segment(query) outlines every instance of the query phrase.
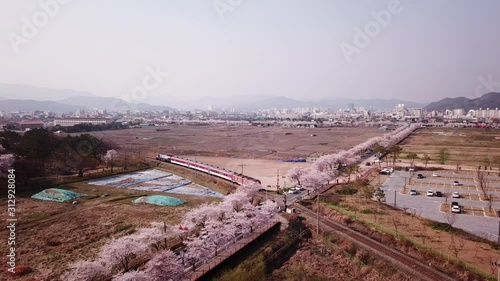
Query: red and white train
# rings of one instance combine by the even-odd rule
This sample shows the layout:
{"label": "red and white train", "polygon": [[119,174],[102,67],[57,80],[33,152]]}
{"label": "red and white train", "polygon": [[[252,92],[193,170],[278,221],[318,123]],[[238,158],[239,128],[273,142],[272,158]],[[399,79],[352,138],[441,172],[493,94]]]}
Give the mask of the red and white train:
{"label": "red and white train", "polygon": [[215,167],[202,163],[167,154],[157,154],[156,159],[160,161],[166,162],[182,166],[199,171],[222,178],[231,182],[237,183],[238,185],[261,183],[260,180],[237,173],[223,168]]}

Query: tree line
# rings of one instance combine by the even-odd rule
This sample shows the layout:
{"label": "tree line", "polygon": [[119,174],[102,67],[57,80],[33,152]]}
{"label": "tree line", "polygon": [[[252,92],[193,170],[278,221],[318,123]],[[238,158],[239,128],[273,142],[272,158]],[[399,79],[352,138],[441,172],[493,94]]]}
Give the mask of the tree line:
{"label": "tree line", "polygon": [[83,176],[84,172],[95,168],[103,163],[107,151],[113,148],[112,144],[89,134],[83,134],[76,136],[54,134],[47,129],[33,129],[22,134],[12,131],[6,131],[0,132],[0,144],[2,148],[0,153],[6,155],[11,155],[11,161],[2,162],[1,170],[12,168],[16,169],[16,174],[26,182],[30,178],[56,174],[61,175],[77,173],[80,177]]}

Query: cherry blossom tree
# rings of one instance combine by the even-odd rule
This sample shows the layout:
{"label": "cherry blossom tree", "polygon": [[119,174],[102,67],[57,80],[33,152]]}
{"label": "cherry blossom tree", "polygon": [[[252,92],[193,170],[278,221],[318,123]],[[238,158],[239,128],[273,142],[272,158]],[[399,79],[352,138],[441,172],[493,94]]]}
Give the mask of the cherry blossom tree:
{"label": "cherry blossom tree", "polygon": [[231,209],[236,212],[238,212],[242,210],[245,205],[250,204],[250,199],[248,195],[248,194],[243,191],[237,190],[235,193],[225,196],[223,202],[220,206],[225,210],[231,210]]}
{"label": "cherry blossom tree", "polygon": [[230,221],[224,222],[217,220],[211,220],[207,221],[205,229],[208,232],[204,240],[208,242],[209,245],[213,245],[215,250],[215,256],[217,256],[218,250],[221,246],[225,244],[235,237],[235,234],[237,229],[236,227],[237,221]]}
{"label": "cherry blossom tree", "polygon": [[288,177],[296,181],[298,185],[301,185],[301,177],[308,171],[304,168],[300,167],[295,167],[291,169],[287,174]]}
{"label": "cherry blossom tree", "polygon": [[148,279],[152,281],[175,280],[182,280],[184,273],[184,266],[183,266],[180,258],[175,253],[170,250],[165,250],[155,255],[151,260],[146,263],[145,267],[145,271],[150,279]]}
{"label": "cherry blossom tree", "polygon": [[303,175],[302,178],[303,186],[307,189],[311,190],[315,190],[319,188],[319,187],[327,182],[328,178],[328,176],[323,173],[319,172],[315,170],[310,170],[308,173]]}
{"label": "cherry blossom tree", "polygon": [[113,169],[115,162],[118,157],[118,152],[115,150],[112,149],[107,151],[103,158],[105,162],[111,169],[111,173],[113,173]]}
{"label": "cherry blossom tree", "polygon": [[13,164],[15,159],[13,154],[4,154],[0,155],[0,178],[7,178],[8,174],[8,170],[13,168]]}
{"label": "cherry blossom tree", "polygon": [[193,237],[183,242],[187,249],[184,255],[184,261],[191,266],[193,271],[196,269],[196,265],[200,262],[205,261],[212,257],[215,248],[213,244],[211,244],[206,240],[199,237]]}
{"label": "cherry blossom tree", "polygon": [[313,169],[319,172],[321,172],[327,175],[328,175],[328,180],[334,179],[337,175],[338,169],[337,171],[338,161],[338,155],[336,154],[329,154],[331,155],[326,155],[322,156],[315,161],[312,166]]}
{"label": "cherry blossom tree", "polygon": [[205,203],[191,210],[185,215],[183,220],[181,224],[184,226],[187,226],[191,228],[195,226],[199,226],[203,227],[206,221],[211,218],[217,218],[222,219],[224,216],[224,211],[219,208],[218,203]]}
{"label": "cherry blossom tree", "polygon": [[148,252],[149,246],[142,241],[136,236],[128,235],[115,239],[104,245],[99,254],[99,260],[103,262],[108,268],[112,269],[118,265],[122,265],[121,266],[125,272],[129,270],[130,261],[138,257],[145,256]]}
{"label": "cherry blossom tree", "polygon": [[73,281],[90,281],[102,278],[106,275],[106,270],[100,263],[96,262],[83,261],[79,261],[74,263],[69,266],[69,271],[62,275],[62,280]]}
{"label": "cherry blossom tree", "polygon": [[137,270],[134,270],[123,273],[114,276],[113,281],[150,281],[151,279],[149,275],[146,272]]}

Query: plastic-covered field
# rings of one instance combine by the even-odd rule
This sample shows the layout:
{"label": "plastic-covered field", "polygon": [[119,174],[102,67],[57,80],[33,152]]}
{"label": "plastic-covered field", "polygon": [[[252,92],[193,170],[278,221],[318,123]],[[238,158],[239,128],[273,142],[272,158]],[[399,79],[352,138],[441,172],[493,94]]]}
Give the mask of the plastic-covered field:
{"label": "plastic-covered field", "polygon": [[179,194],[184,194],[198,196],[209,196],[223,198],[222,194],[213,191],[203,186],[194,183],[182,177],[158,170],[153,169],[149,170],[131,173],[88,182],[88,184],[104,186],[110,186],[118,188],[124,188],[147,191],[158,191]]}
{"label": "plastic-covered field", "polygon": [[133,203],[140,204],[151,204],[161,206],[178,206],[183,204],[187,202],[185,201],[174,197],[158,195],[153,195],[151,196],[146,196],[140,197],[132,201]]}
{"label": "plastic-covered field", "polygon": [[126,187],[145,182],[163,178],[172,176],[172,174],[158,170],[153,169],[151,170],[142,171],[110,177],[103,179],[88,182],[88,184],[99,185],[103,186],[106,185],[110,185],[114,187],[121,188]]}
{"label": "plastic-covered field", "polygon": [[78,198],[85,195],[80,194],[75,192],[63,189],[51,188],[50,189],[46,189],[38,193],[31,196],[31,198],[42,200],[53,201],[58,202],[62,202]]}

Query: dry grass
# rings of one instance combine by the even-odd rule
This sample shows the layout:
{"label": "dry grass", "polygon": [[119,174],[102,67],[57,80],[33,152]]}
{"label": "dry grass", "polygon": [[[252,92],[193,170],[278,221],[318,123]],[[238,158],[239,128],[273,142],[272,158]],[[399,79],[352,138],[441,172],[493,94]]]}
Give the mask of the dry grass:
{"label": "dry grass", "polygon": [[[406,157],[407,153],[415,152],[421,160],[423,156],[426,152],[432,160],[428,164],[439,164],[438,152],[443,148],[447,148],[450,155],[449,159],[446,164],[455,166],[458,161],[463,166],[468,166],[476,168],[480,165],[484,167],[486,156],[492,160],[492,156],[496,155],[500,155],[500,139],[495,139],[500,136],[500,130],[490,130],[470,128],[427,128],[418,130],[409,137],[402,145],[404,152],[400,157],[407,162]],[[490,164],[498,169],[498,164]],[[422,160],[415,161],[422,163]]]}
{"label": "dry grass", "polygon": [[[496,250],[492,248],[491,244],[486,242],[481,239],[469,239],[474,236],[465,237],[458,234],[452,235],[451,232],[444,230],[427,220],[421,217],[417,214],[413,215],[400,210],[396,210],[388,206],[371,201],[363,200],[352,196],[345,198],[340,207],[363,221],[377,226],[390,232],[397,232],[405,237],[451,257],[455,257],[476,267],[487,273],[493,274],[490,265],[490,260],[496,260],[500,255],[500,250]],[[450,206],[442,206],[443,211],[449,210]],[[458,247],[453,247],[452,239],[455,243],[459,243]]]}
{"label": "dry grass", "polygon": [[[168,125],[161,127],[149,127],[116,131],[91,132],[97,137],[112,141],[124,148],[134,151],[140,150],[142,154],[153,155],[159,151],[171,153],[177,155],[190,155],[224,157],[253,158],[271,159],[271,160],[320,155],[350,148],[355,145],[360,143],[371,137],[383,135],[377,128],[369,127],[365,128],[347,127],[323,128],[291,128],[219,125],[196,126],[182,125]],[[169,131],[155,131],[159,128]]]}

